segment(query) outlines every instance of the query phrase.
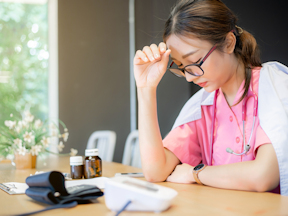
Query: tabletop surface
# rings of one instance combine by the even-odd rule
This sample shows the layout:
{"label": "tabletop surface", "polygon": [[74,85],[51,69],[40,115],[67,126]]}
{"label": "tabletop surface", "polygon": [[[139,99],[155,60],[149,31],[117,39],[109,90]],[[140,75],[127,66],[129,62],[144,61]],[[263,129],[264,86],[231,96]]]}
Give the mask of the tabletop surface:
{"label": "tabletop surface", "polygon": [[[195,184],[180,184],[164,182],[157,184],[175,189],[178,193],[177,197],[173,200],[171,207],[159,215],[230,215],[288,215],[288,197],[266,192],[266,193],[249,192],[241,191],[219,189]],[[36,169],[20,170],[16,170],[10,163],[0,163],[0,182],[25,182],[26,177],[38,171],[47,171],[56,170],[62,172],[70,172],[69,157],[64,157],[50,156],[45,158],[38,158]],[[0,215],[13,215],[42,209],[48,206],[37,202],[25,195],[9,195],[0,189]],[[37,214],[42,216],[49,215],[71,215],[69,216],[91,213],[94,215],[114,216],[115,212],[110,211],[106,206],[104,196],[97,199],[95,203],[79,205],[70,209],[57,209]],[[103,161],[103,176],[108,177],[113,177],[118,172],[141,172],[141,169],[112,162],[107,162]],[[160,213],[147,212],[131,212],[125,211],[120,214],[121,216],[136,215],[158,215]]]}

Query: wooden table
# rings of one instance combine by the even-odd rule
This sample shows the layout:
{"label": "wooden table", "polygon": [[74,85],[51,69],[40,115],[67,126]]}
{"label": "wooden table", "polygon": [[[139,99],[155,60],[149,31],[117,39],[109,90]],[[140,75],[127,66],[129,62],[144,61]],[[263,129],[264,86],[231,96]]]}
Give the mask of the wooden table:
{"label": "wooden table", "polygon": [[[168,210],[161,213],[161,215],[175,215],[179,216],[192,215],[252,215],[288,215],[288,197],[270,193],[264,193],[237,191],[220,189],[193,184],[192,185],[163,182],[158,184],[175,189],[179,193],[173,202],[172,206]],[[38,171],[46,171],[57,170],[63,172],[70,172],[69,157],[60,157],[52,156],[48,158],[37,161],[37,169],[23,170],[16,170],[12,165],[5,163],[0,163],[0,182],[25,182],[26,177]],[[0,189],[0,215],[10,215],[23,213],[42,209],[48,205],[36,203],[26,195],[9,195]],[[82,205],[69,209],[58,209],[45,212],[38,214],[45,216],[52,215],[67,215],[71,216],[76,215],[85,215],[114,216],[115,212],[110,211],[106,206],[104,197],[100,197],[96,203]],[[137,172],[142,171],[138,168],[127,166],[118,163],[108,162],[103,162],[103,176],[110,177],[114,176],[116,172]],[[121,216],[134,215],[138,216],[145,215],[160,215],[159,213],[141,212],[129,212],[125,211],[120,214]]]}

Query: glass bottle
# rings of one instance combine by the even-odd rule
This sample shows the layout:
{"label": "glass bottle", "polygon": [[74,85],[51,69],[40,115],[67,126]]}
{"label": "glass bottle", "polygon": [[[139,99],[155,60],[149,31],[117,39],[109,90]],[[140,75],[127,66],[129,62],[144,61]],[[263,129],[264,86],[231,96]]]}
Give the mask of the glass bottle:
{"label": "glass bottle", "polygon": [[84,167],[83,166],[83,160],[82,156],[74,156],[70,157],[70,170],[71,178],[74,179],[82,179]]}
{"label": "glass bottle", "polygon": [[85,150],[84,169],[84,178],[86,179],[98,177],[102,176],[102,161],[100,157],[98,155],[98,149],[87,149]]}

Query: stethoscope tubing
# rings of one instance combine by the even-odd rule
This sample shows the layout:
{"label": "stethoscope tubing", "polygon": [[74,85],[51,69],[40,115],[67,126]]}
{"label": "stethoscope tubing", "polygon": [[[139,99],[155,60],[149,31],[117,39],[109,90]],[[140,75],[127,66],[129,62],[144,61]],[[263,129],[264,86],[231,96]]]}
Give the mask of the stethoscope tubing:
{"label": "stethoscope tubing", "polygon": [[[237,153],[232,150],[231,148],[227,148],[226,151],[228,153],[233,154],[239,156],[246,154],[250,149],[251,147],[250,143],[252,138],[255,126],[255,122],[257,114],[258,106],[258,98],[257,96],[252,89],[250,84],[250,86],[249,88],[252,93],[252,96],[247,96],[243,99],[242,110],[242,114],[243,134],[243,150],[241,153]],[[248,143],[246,146],[245,135],[245,128],[246,116],[247,106],[247,102],[250,97],[253,97],[254,101],[253,112],[253,121],[252,128],[248,142]],[[212,165],[212,155],[214,136],[214,128],[216,116],[216,104],[219,91],[219,89],[218,88],[215,92],[213,104],[213,108],[212,121],[211,130],[210,149],[210,165]]]}

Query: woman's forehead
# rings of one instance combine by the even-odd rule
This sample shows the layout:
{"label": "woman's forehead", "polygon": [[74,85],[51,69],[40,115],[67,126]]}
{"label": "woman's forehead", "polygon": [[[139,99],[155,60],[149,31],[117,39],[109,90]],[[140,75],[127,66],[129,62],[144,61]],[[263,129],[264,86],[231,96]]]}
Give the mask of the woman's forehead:
{"label": "woman's forehead", "polygon": [[166,41],[167,49],[168,47],[171,51],[171,56],[174,56],[175,54],[175,57],[179,55],[184,55],[188,52],[191,52],[196,51],[202,49],[210,49],[211,47],[211,43],[207,41],[191,36],[192,37],[174,35],[174,34],[168,37]]}
{"label": "woman's forehead", "polygon": [[190,36],[180,36],[173,34],[169,36],[166,41],[166,44],[169,49],[172,49],[180,47],[187,47],[197,49],[201,49],[201,48],[205,49],[210,47],[212,44],[209,42],[205,40],[202,40],[196,37]]}

